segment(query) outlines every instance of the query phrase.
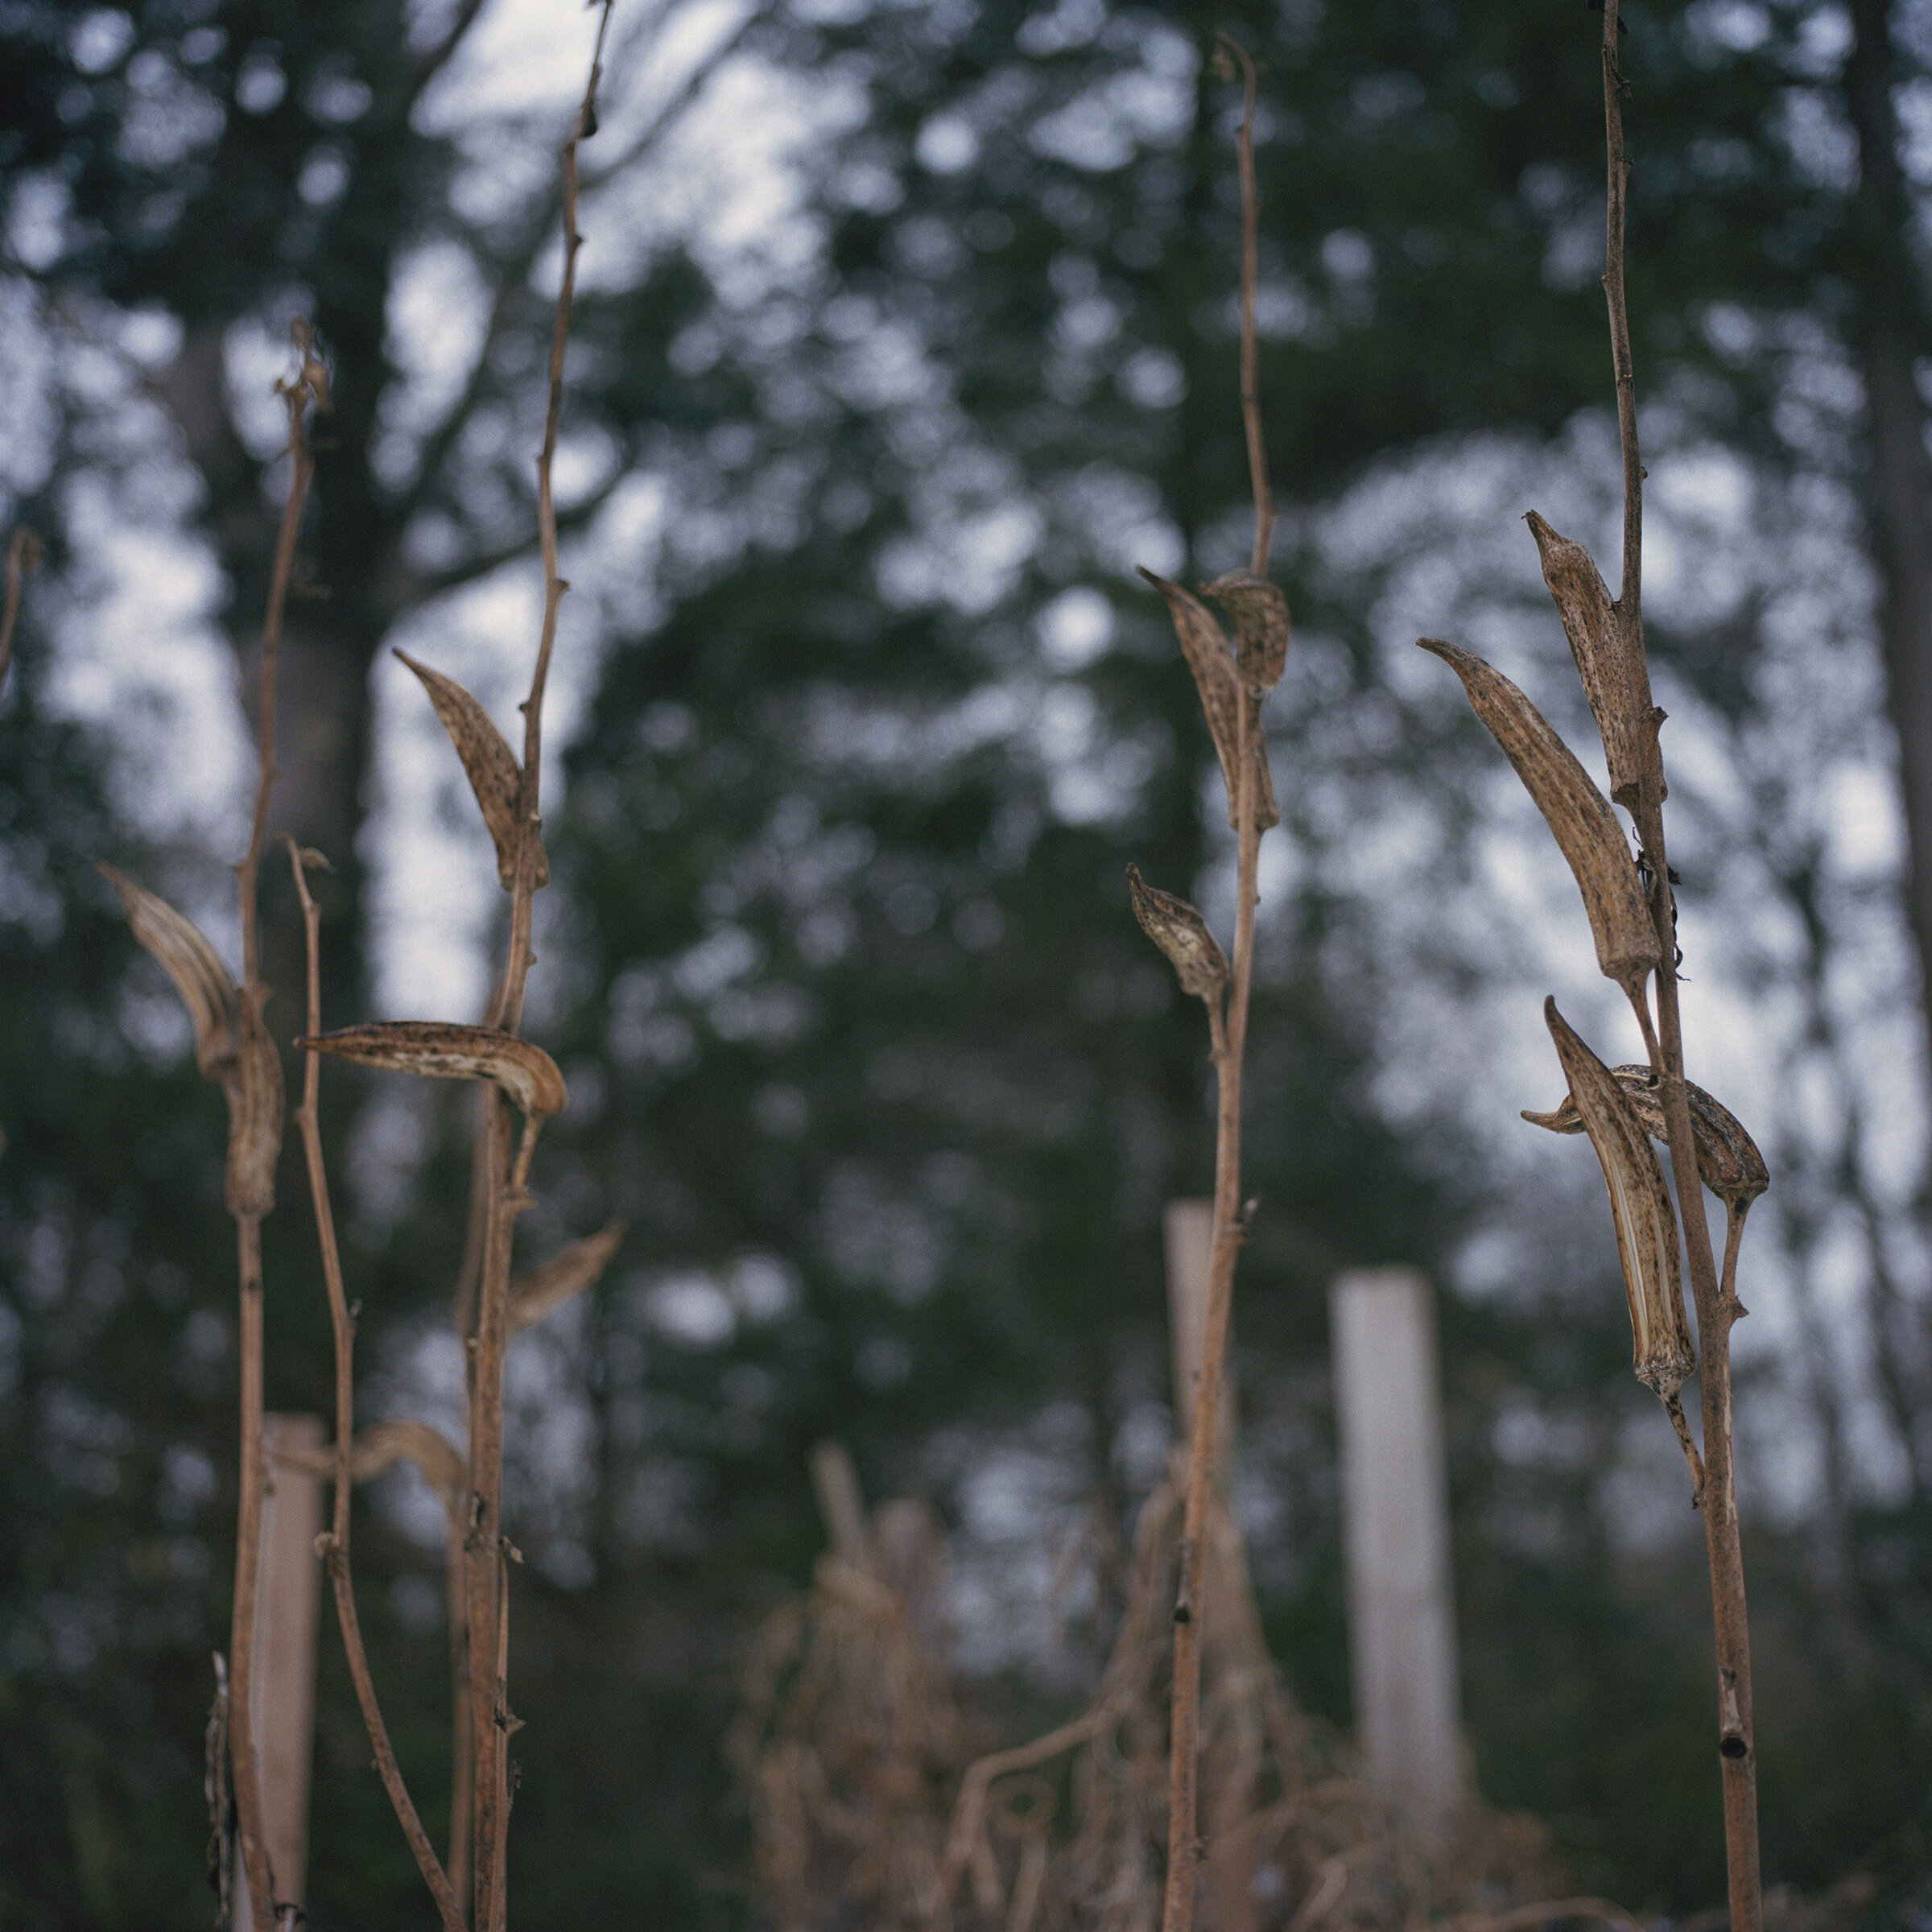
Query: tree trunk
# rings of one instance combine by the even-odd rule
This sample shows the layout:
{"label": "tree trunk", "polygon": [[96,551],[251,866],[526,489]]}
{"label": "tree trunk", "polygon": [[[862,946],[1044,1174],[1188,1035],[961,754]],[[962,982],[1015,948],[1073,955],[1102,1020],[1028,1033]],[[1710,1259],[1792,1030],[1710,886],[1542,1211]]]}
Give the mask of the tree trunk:
{"label": "tree trunk", "polygon": [[1847,242],[1859,308],[1855,341],[1865,394],[1870,459],[1866,508],[1881,581],[1880,627],[1892,712],[1899,741],[1901,779],[1908,842],[1907,910],[1920,957],[1926,1011],[1932,1017],[1932,533],[1927,522],[1932,483],[1926,445],[1926,411],[1914,378],[1913,351],[1923,309],[1906,243],[1907,210],[1892,87],[1893,59],[1886,0],[1852,0],[1855,39],[1843,76],[1847,106],[1857,135],[1860,171]]}

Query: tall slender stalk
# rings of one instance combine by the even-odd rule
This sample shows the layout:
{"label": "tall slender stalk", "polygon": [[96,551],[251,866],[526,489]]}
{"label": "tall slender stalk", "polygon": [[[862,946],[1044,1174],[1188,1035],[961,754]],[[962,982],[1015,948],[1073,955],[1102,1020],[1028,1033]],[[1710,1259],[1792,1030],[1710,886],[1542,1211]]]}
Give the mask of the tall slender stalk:
{"label": "tall slender stalk", "polygon": [[[321,1542],[353,1686],[374,1752],[376,1767],[420,1870],[436,1900],[444,1932],[463,1932],[464,1919],[458,1893],[438,1860],[402,1779],[378,1704],[360,1629],[349,1563],[351,1459],[353,1441],[353,1363],[354,1319],[348,1304],[327,1181],[318,1113],[320,1053],[312,1047],[306,1053],[302,1100],[294,1115],[302,1141],[331,1319],[334,1353],[335,1438],[332,1462],[333,1503],[331,1527]],[[307,1034],[320,1033],[319,910],[308,888],[303,855],[291,837],[285,839],[304,924],[307,971]]]}
{"label": "tall slender stalk", "polygon": [[[1762,1905],[1757,1812],[1749,1640],[1733,1468],[1729,1331],[1744,1311],[1731,1282],[1736,1242],[1728,1241],[1725,1274],[1720,1281],[1707,1228],[1686,1090],[1675,960],[1675,910],[1661,810],[1666,792],[1658,731],[1664,714],[1653,707],[1640,741],[1642,758],[1635,816],[1662,952],[1657,971],[1657,1028],[1650,1049],[1661,1096],[1696,1311],[1702,1361],[1699,1383],[1704,1476],[1702,1505],[1711,1583],[1718,1678],[1719,1745],[1727,1843],[1727,1872],[1732,1932],[1761,1932]],[[1624,473],[1623,570],[1617,611],[1628,663],[1641,666],[1644,653],[1641,602],[1642,480],[1624,277],[1628,161],[1624,146],[1617,47],[1619,0],[1606,0],[1603,51],[1608,178],[1605,289],[1611,334]]]}
{"label": "tall slender stalk", "polygon": [[[1168,1855],[1162,1932],[1190,1932],[1202,1845],[1198,1835],[1199,1733],[1206,1533],[1216,1476],[1217,1430],[1235,1267],[1246,1227],[1240,1203],[1242,1075],[1252,975],[1260,827],[1257,807],[1264,745],[1258,724],[1259,694],[1245,675],[1237,681],[1235,733],[1239,754],[1234,804],[1238,838],[1236,924],[1229,985],[1206,997],[1217,1088],[1214,1230],[1199,1381],[1195,1389],[1175,1609],[1169,1781]],[[1252,155],[1257,76],[1246,52],[1222,35],[1220,45],[1240,64],[1245,86],[1244,113],[1236,138],[1242,206],[1241,399],[1256,514],[1252,575],[1265,577],[1274,516],[1260,416],[1253,305],[1258,211]]]}
{"label": "tall slender stalk", "polygon": [[[264,1484],[262,1284],[259,1225],[269,1206],[267,1186],[238,1192],[234,1184],[236,1144],[243,1130],[242,1115],[231,1093],[230,1209],[236,1224],[239,1297],[239,1467],[236,1568],[231,1629],[229,1710],[237,1835],[254,1925],[265,1930],[276,1925],[274,1880],[264,1830],[253,1701],[255,1629],[260,1587],[261,1523]],[[243,1069],[236,1088],[247,1079],[250,1041],[269,1055],[262,1017],[270,993],[260,978],[258,879],[270,799],[276,774],[276,688],[279,649],[299,529],[314,473],[304,432],[308,410],[327,406],[327,381],[306,328],[299,320],[293,328],[302,367],[293,380],[282,385],[289,424],[290,487],[279,530],[264,624],[258,698],[258,768],[249,844],[236,872],[242,943],[240,1030]],[[276,1066],[272,1139],[279,1146],[281,1099]],[[271,1182],[274,1146],[266,1156]]]}
{"label": "tall slender stalk", "polygon": [[[513,1165],[508,1112],[504,1099],[492,1089],[485,1105],[482,1252],[477,1276],[474,1332],[469,1337],[470,1489],[464,1540],[464,1606],[471,1727],[473,1922],[476,1932],[497,1932],[503,1922],[509,1790],[507,1743],[516,1723],[509,1707],[507,1682],[507,1564],[515,1555],[502,1534],[503,1368],[511,1241],[515,1218],[522,1208],[533,1131],[526,1128]],[[518,1028],[530,966],[532,899],[539,881],[543,704],[561,601],[568,586],[560,575],[552,480],[577,254],[578,147],[595,127],[595,101],[612,0],[605,0],[588,80],[562,158],[564,186],[562,275],[552,332],[545,432],[538,464],[539,514],[544,588],[543,625],[529,693],[522,706],[526,730],[517,807],[518,828],[507,952],[490,1025],[513,1033]]]}

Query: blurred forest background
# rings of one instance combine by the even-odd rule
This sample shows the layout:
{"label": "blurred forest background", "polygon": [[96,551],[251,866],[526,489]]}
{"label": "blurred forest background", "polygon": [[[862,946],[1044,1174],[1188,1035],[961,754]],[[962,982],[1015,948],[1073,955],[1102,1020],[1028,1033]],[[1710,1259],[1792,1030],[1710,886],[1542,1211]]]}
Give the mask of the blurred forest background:
{"label": "blurred forest background", "polygon": [[[1264,844],[1249,1187],[1262,1201],[1235,1315],[1243,1406],[1239,1500],[1270,1641],[1296,1695],[1349,1721],[1324,1286],[1340,1268],[1397,1261],[1441,1285],[1463,1702],[1476,1780],[1545,1820],[1581,1888],[1682,1913],[1718,1900],[1722,1834],[1712,1759],[1707,1585],[1670,1431],[1630,1368],[1601,1181],[1581,1144],[1515,1118],[1561,1093],[1540,997],[1553,990],[1612,1059],[1637,1058],[1553,848],[1453,682],[1412,649],[1419,631],[1480,650],[1530,690],[1575,745],[1595,742],[1519,518],[1530,508],[1615,555],[1614,426],[1601,267],[1600,21],[1581,0],[625,0],[585,151],[582,298],[564,421],[567,599],[531,1030],[564,1065],[570,1114],[546,1137],[520,1241],[539,1259],[563,1239],[628,1217],[595,1294],[511,1352],[511,1530],[529,1558],[516,1587],[513,1911],[530,1925],[751,1922],[745,1822],[720,1746],[756,1619],[807,1577],[821,1547],[811,1445],[844,1440],[871,1496],[928,1497],[951,1530],[960,1663],[1005,1736],[1075,1708],[1104,1650],[1135,1506],[1170,1435],[1161,1204],[1209,1190],[1212,1095],[1198,1016],[1131,923],[1122,870],[1192,893],[1224,930],[1226,852],[1212,755],[1164,613],[1137,564],[1193,581],[1240,562],[1248,545],[1236,387],[1235,92],[1205,64],[1215,27],[1263,61],[1263,397],[1295,619],[1290,671],[1267,713],[1284,828]],[[96,860],[167,892],[233,950],[229,865],[244,844],[245,709],[283,473],[274,382],[305,316],[332,359],[275,819],[333,860],[326,882],[324,1020],[475,1014],[499,912],[487,837],[397,643],[464,681],[508,724],[536,633],[533,458],[556,273],[556,156],[596,17],[538,0],[0,0],[0,518],[45,540],[0,707],[0,1926],[200,1925],[209,1913],[200,1742],[233,1535],[234,1294],[219,1108],[171,992],[128,936]],[[1921,1925],[1932,1864],[1932,1285],[1922,960],[1932,929],[1932,558],[1926,475],[1932,9],[1917,0],[1632,0],[1630,291],[1649,473],[1646,592],[1673,790],[1693,1075],[1754,1131],[1773,1187],[1751,1220],[1736,1340],[1768,1880],[1818,1888],[1868,1869],[1886,1922]],[[363,1412],[460,1419],[461,1360],[440,1322],[462,1245],[467,1116],[460,1095],[332,1071],[324,1086],[346,1211]],[[365,1622],[392,1725],[436,1825],[447,1731],[440,1506],[398,1474],[357,1496]],[[309,1925],[426,1923],[325,1621]],[[266,1226],[269,1405],[326,1410],[327,1317],[300,1183]],[[298,1030],[299,925],[269,880],[270,1026]]]}

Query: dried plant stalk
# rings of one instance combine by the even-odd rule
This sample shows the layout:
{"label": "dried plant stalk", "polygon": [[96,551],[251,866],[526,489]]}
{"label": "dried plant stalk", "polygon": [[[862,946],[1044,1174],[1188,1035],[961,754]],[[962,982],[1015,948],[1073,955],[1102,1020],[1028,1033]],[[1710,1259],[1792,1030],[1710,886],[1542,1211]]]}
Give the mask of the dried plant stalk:
{"label": "dried plant stalk", "polygon": [[[505,1921],[506,1837],[509,1807],[507,1740],[517,1723],[508,1705],[506,1565],[510,1550],[502,1530],[503,1355],[510,1327],[508,1304],[511,1232],[522,1207],[536,1117],[526,1109],[526,1130],[513,1164],[506,1106],[493,1092],[484,1119],[482,1232],[473,1334],[467,1337],[469,1367],[469,1488],[465,1507],[464,1602],[470,1732],[473,1932],[499,1932]],[[604,0],[586,87],[563,152],[563,266],[552,328],[544,438],[537,466],[539,527],[544,587],[543,619],[529,692],[522,705],[525,731],[516,805],[509,937],[503,972],[489,1018],[492,1031],[516,1034],[530,964],[531,901],[543,874],[539,814],[543,700],[561,601],[568,587],[560,574],[552,477],[561,411],[565,357],[580,237],[577,229],[578,147],[596,129],[596,99],[612,0]]]}
{"label": "dried plant stalk", "polygon": [[[1247,1224],[1240,1204],[1242,1071],[1253,970],[1259,840],[1265,824],[1275,822],[1257,691],[1234,669],[1224,644],[1218,660],[1236,685],[1235,742],[1239,760],[1229,798],[1238,839],[1234,946],[1224,1009],[1218,996],[1207,1001],[1218,1086],[1214,1235],[1179,1552],[1179,1579],[1174,1610],[1168,1795],[1168,1858],[1162,1917],[1163,1932],[1190,1932],[1201,1849],[1198,1839],[1202,1614],[1207,1579],[1203,1564],[1215,1484],[1216,1435],[1236,1262]],[[1257,199],[1252,163],[1257,83],[1254,66],[1245,51],[1224,35],[1218,37],[1222,62],[1237,61],[1244,80],[1244,113],[1236,138],[1243,210],[1241,273],[1242,405],[1257,518],[1250,577],[1265,579],[1273,520],[1259,405],[1253,303],[1257,269]],[[1259,601],[1250,585],[1235,601],[1252,615]],[[1273,652],[1268,642],[1256,646],[1254,658]],[[1269,811],[1257,809],[1266,784]]]}
{"label": "dried plant stalk", "polygon": [[[1603,971],[1625,985],[1642,1030],[1650,1061],[1641,1101],[1548,1011],[1571,1084],[1570,1104],[1595,1144],[1612,1195],[1641,1373],[1648,1355],[1657,1381],[1668,1381],[1681,1302],[1658,1308],[1664,1262],[1637,1252],[1662,1240],[1662,1177],[1651,1181],[1647,1131],[1660,1129],[1668,1146],[1703,1361],[1699,1379],[1703,1459],[1678,1409],[1670,1415],[1699,1483],[1711,1579],[1730,1923],[1733,1932],[1762,1932],[1762,1901],[1757,1819],[1749,1641],[1732,1463],[1729,1328],[1742,1314],[1733,1275],[1745,1212],[1765,1179],[1761,1159],[1741,1126],[1706,1095],[1695,1106],[1685,1072],[1676,966],[1676,914],[1661,809],[1666,795],[1658,733],[1665,715],[1650,702],[1641,613],[1642,479],[1625,284],[1626,162],[1620,111],[1626,86],[1618,68],[1619,0],[1600,0],[1604,21],[1601,47],[1608,176],[1605,287],[1623,466],[1623,559],[1620,597],[1612,606],[1588,555],[1532,514],[1530,525],[1606,746],[1614,791],[1634,819],[1642,862],[1640,878],[1610,807],[1521,692],[1466,653],[1424,641],[1451,664],[1543,812],[1584,890]],[[1730,1217],[1721,1276],[1703,1211],[1699,1169],[1715,1177]],[[1633,886],[1646,900],[1650,934],[1643,945],[1632,917]],[[1642,995],[1646,958],[1657,980],[1655,1027]],[[1567,1130],[1565,1109],[1538,1123]]]}
{"label": "dried plant stalk", "polygon": [[[463,1932],[464,1922],[460,1899],[436,1853],[405,1785],[381,1711],[362,1640],[350,1571],[350,1496],[353,1480],[382,1465],[384,1451],[394,1448],[389,1459],[412,1451],[434,1461],[436,1443],[454,1460],[455,1451],[424,1425],[387,1424],[374,1442],[354,1435],[353,1404],[353,1318],[348,1305],[324,1166],[318,1114],[320,1053],[312,1041],[306,1052],[303,1096],[295,1116],[302,1143],[331,1319],[335,1372],[335,1443],[325,1472],[333,1483],[332,1526],[318,1543],[327,1567],[351,1677],[382,1781],[416,1862],[435,1899],[444,1932]],[[291,839],[286,841],[305,929],[308,1031],[314,1036],[320,1025],[319,910],[309,891],[302,855]]]}
{"label": "dried plant stalk", "polygon": [[[1720,1281],[1703,1212],[1689,1211],[1699,1199],[1695,1138],[1686,1084],[1674,950],[1676,922],[1662,814],[1666,786],[1657,733],[1662,713],[1651,709],[1634,816],[1651,883],[1653,911],[1659,940],[1657,1038],[1648,1042],[1659,1084],[1678,1198],[1687,1206],[1682,1220],[1704,1364],[1699,1380],[1706,1478],[1703,1509],[1711,1580],[1718,1682],[1719,1747],[1726,1830],[1728,1889],[1732,1932],[1762,1932],[1762,1893],[1757,1810],[1749,1634],[1733,1474],[1729,1331],[1742,1309],[1728,1281]],[[1605,283],[1624,469],[1624,556],[1618,611],[1629,664],[1641,665],[1644,657],[1641,600],[1642,479],[1625,287],[1624,246],[1628,172],[1620,114],[1624,83],[1617,66],[1618,0],[1606,0],[1602,47],[1608,180]]]}

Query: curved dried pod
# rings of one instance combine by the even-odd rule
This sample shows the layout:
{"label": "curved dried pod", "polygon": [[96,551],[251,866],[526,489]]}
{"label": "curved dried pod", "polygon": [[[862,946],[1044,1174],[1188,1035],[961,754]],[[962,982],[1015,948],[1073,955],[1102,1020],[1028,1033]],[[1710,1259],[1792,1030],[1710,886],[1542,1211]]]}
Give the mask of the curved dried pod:
{"label": "curved dried pod", "polygon": [[1135,865],[1130,864],[1126,869],[1136,919],[1174,968],[1183,992],[1206,999],[1228,978],[1229,964],[1201,915],[1187,901],[1146,884]]}
{"label": "curved dried pod", "polygon": [[194,1029],[197,1068],[205,1077],[222,1082],[234,1067],[240,1046],[240,1001],[233,983],[213,948],[192,922],[159,897],[104,862],[96,867],[121,898],[132,934],[168,976],[188,1011]]}
{"label": "curved dried pod", "polygon": [[563,1077],[551,1056],[533,1044],[502,1030],[446,1022],[399,1022],[362,1024],[296,1039],[295,1046],[379,1068],[436,1077],[488,1079],[496,1083],[526,1115],[545,1117],[560,1113],[568,1099]]}
{"label": "curved dried pod", "polygon": [[[1606,753],[1612,799],[1634,810],[1638,802],[1652,702],[1647,671],[1640,651],[1633,663],[1618,611],[1587,547],[1558,534],[1534,510],[1525,517],[1539,551],[1542,573],[1561,619]],[[1666,785],[1659,790],[1659,801],[1668,795]]]}
{"label": "curved dried pod", "polygon": [[[1232,647],[1212,614],[1183,587],[1142,568],[1137,573],[1163,594],[1179,642],[1195,680],[1208,726],[1221,763],[1228,801],[1228,824],[1236,830],[1240,773],[1239,687]],[[1263,831],[1280,823],[1267,761],[1261,749],[1258,708],[1251,706],[1250,738],[1255,748],[1255,821]]]}
{"label": "curved dried pod", "polygon": [[[1695,1137],[1697,1167],[1703,1185],[1728,1207],[1745,1208],[1769,1187],[1768,1168],[1752,1137],[1732,1114],[1704,1089],[1687,1080],[1684,1084]],[[1611,1070],[1649,1136],[1667,1143],[1668,1137],[1657,1078],[1648,1065],[1627,1064]],[[1552,1131],[1570,1134],[1584,1130],[1573,1096],[1567,1095],[1559,1108],[1546,1114],[1522,1109],[1521,1118]]]}
{"label": "curved dried pod", "polygon": [[1592,930],[1600,971],[1625,988],[1648,1043],[1653,1037],[1644,982],[1662,959],[1661,944],[1629,844],[1612,808],[1563,740],[1513,683],[1475,654],[1439,639],[1421,638],[1419,646],[1444,660],[1458,675],[1472,709],[1505,753],[1546,821],[1579,886]]}
{"label": "curved dried pod", "polygon": [[[419,1421],[402,1418],[380,1422],[357,1433],[351,1443],[349,1470],[352,1481],[365,1481],[406,1460],[414,1463],[430,1487],[448,1501],[458,1501],[469,1484],[468,1468],[460,1452],[435,1427]],[[326,1478],[335,1475],[337,1459],[333,1447],[308,1449],[276,1449],[273,1452],[275,1460]]]}
{"label": "curved dried pod", "polygon": [[[512,749],[480,703],[459,683],[420,663],[398,648],[394,653],[422,683],[464,768],[495,848],[500,884],[506,891],[514,888],[522,774]],[[547,861],[539,838],[536,840],[533,884],[539,887],[548,882]]]}
{"label": "curved dried pod", "polygon": [[1290,630],[1290,609],[1283,592],[1269,580],[1245,570],[1230,572],[1201,587],[1203,594],[1214,599],[1225,610],[1235,631],[1236,672],[1257,701],[1278,683],[1284,671]]}
{"label": "curved dried pod", "polygon": [[225,1198],[229,1212],[237,1216],[263,1217],[273,1209],[275,1173],[279,1155],[285,1111],[283,1075],[279,1053],[262,1022],[254,999],[244,999],[239,1055],[222,1080],[230,1111]]}
{"label": "curved dried pod", "polygon": [[506,1304],[506,1329],[513,1334],[530,1326],[598,1278],[622,1239],[627,1224],[614,1219],[597,1233],[569,1242],[550,1260],[510,1283]]}
{"label": "curved dried pod", "polygon": [[1583,1126],[1596,1153],[1610,1195],[1616,1241],[1633,1327],[1634,1372],[1663,1399],[1669,1402],[1696,1365],[1683,1307],[1679,1273],[1678,1224],[1659,1163],[1641,1119],[1617,1079],[1562,1018],[1553,997],[1545,1000],[1545,1016]]}

